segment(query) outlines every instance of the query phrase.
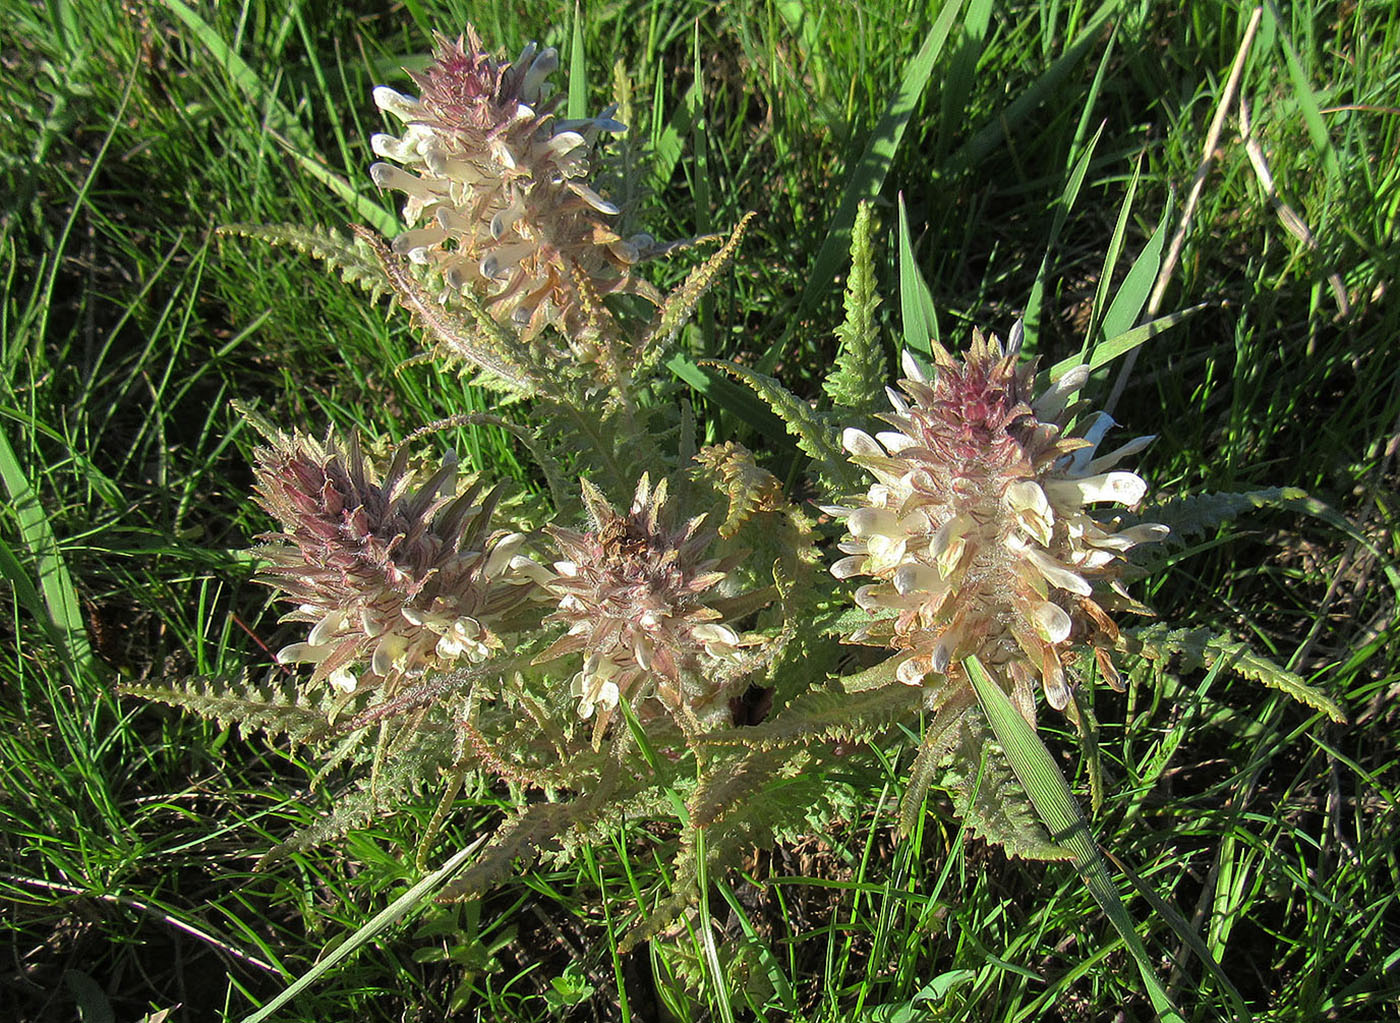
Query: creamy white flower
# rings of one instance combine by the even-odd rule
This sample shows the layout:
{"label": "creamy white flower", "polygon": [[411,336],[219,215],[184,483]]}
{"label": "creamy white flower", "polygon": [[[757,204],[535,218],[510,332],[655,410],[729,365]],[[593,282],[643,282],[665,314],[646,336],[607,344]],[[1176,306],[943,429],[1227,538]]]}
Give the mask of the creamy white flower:
{"label": "creamy white flower", "polygon": [[935,346],[936,372],[931,376],[905,351],[903,393],[890,392],[891,412],[882,418],[893,428],[873,436],[853,427],[841,433],[849,458],[875,478],[861,502],[822,509],[845,521],[848,531],[831,571],[839,580],[868,576],[876,581],[857,587],[853,599],[873,617],[851,640],[884,643],[903,653],[895,675],[904,684],[944,687],[967,655],[975,654],[1004,680],[1019,710],[1033,720],[1032,680],[1039,679],[1052,707],[1066,708],[1071,690],[1062,662],[1076,646],[1091,646],[1106,680],[1116,687],[1123,683],[1108,654],[1117,630],[1099,602],[1135,608],[1122,586],[1123,555],[1138,544],[1162,539],[1166,527],[1144,524],[1124,529],[1094,506],[1138,504],[1148,489],[1140,475],[1113,467],[1151,439],[1132,440],[1104,457],[1095,453],[1114,423],[1107,415],[1078,416],[1084,428],[1079,436],[1064,435],[1071,400],[1089,379],[1085,366],[1069,370],[1038,398],[1032,395],[1033,366],[1016,366],[1021,336],[1018,326],[1005,346],[975,333],[970,351],[961,362]]}

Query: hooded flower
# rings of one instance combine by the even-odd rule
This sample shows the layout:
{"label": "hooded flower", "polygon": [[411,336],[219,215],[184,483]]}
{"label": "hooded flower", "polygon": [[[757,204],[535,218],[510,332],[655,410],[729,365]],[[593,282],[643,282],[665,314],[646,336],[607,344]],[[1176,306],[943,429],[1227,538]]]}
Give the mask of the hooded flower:
{"label": "hooded flower", "polygon": [[562,558],[553,565],[557,578],[545,585],[559,600],[551,620],[565,623],[568,632],[535,659],[538,663],[581,652],[584,663],[570,685],[582,719],[598,715],[596,736],[605,728],[620,700],[638,707],[653,695],[672,714],[683,704],[692,711],[723,705],[717,698],[745,671],[739,648],[754,643],[725,623],[727,601],[714,593],[738,559],[706,560],[703,555],[718,534],[703,527],[703,514],[675,528],[666,523],[667,492],[664,481],[653,490],[645,474],[639,482],[630,512],[620,515],[586,479],[582,487],[593,528],[587,533],[551,526],[549,532]]}
{"label": "hooded flower", "polygon": [[524,539],[522,533],[488,532],[488,521],[501,489],[482,496],[480,484],[454,497],[454,458],[413,489],[406,450],[397,451],[381,478],[366,460],[354,434],[344,450],[328,439],[323,445],[298,434],[273,436],[271,446],[256,453],[257,500],[281,525],[282,531],[266,534],[258,553],[267,562],[259,578],[298,606],[282,620],[312,623],[306,639],[279,650],[278,661],[314,663],[313,682],[326,681],[342,691],[387,685],[459,662],[482,662],[502,646],[496,631],[530,596],[532,562],[517,553]]}
{"label": "hooded flower", "polygon": [[828,509],[846,520],[848,532],[832,572],[837,578],[874,577],[856,590],[855,601],[873,617],[852,639],[881,642],[905,653],[896,676],[908,685],[937,684],[930,676],[957,676],[961,659],[973,654],[1000,677],[1027,720],[1034,722],[1033,680],[1039,680],[1051,705],[1063,711],[1071,695],[1065,665],[1076,648],[1092,647],[1102,676],[1117,690],[1124,684],[1108,653],[1118,634],[1108,609],[1146,610],[1129,597],[1121,581],[1126,552],[1138,544],[1162,539],[1167,527],[1147,523],[1127,528],[1095,506],[1138,503],[1147,490],[1139,475],[1113,467],[1153,439],[1140,437],[1101,457],[1096,449],[1114,422],[1105,414],[1080,415],[1081,436],[1065,435],[1074,413],[1065,403],[1087,380],[1087,367],[1072,369],[1037,399],[1032,396],[1034,364],[1017,367],[1022,333],[1017,323],[1007,346],[976,333],[963,362],[936,346],[937,375],[930,381],[906,352],[901,394],[888,391],[893,411],[882,418],[895,429],[872,436],[854,428],[845,431],[842,441],[852,460],[876,478],[858,507]]}
{"label": "hooded flower", "polygon": [[414,262],[435,267],[452,290],[470,290],[529,337],[553,323],[575,340],[591,330],[599,296],[617,292],[636,293],[659,305],[659,294],[645,281],[633,276],[630,268],[654,246],[645,234],[623,239],[611,225],[621,211],[589,184],[598,135],[627,130],[609,114],[575,121],[559,120],[553,115],[559,101],[547,79],[558,66],[557,51],[528,44],[514,62],[501,62],[485,53],[473,28],[455,43],[439,38],[433,61],[424,73],[411,75],[423,94],[417,99],[380,85],[373,93],[376,104],[405,125],[402,135],[375,134],[370,141],[375,153],[386,160],[370,167],[376,185],[406,194],[403,216],[409,229],[393,240],[393,249]]}

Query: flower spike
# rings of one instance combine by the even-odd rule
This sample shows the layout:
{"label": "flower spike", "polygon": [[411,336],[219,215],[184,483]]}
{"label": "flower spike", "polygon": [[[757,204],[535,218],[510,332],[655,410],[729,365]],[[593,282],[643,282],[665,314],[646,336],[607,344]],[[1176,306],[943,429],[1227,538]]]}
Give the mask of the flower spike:
{"label": "flower spike", "polygon": [[530,597],[539,567],[519,553],[523,534],[487,530],[501,487],[483,496],[480,484],[454,494],[455,459],[451,459],[414,489],[406,451],[400,449],[381,474],[365,457],[354,434],[344,448],[329,439],[321,444],[305,436],[277,434],[256,454],[257,500],[281,525],[281,531],[265,534],[259,553],[267,563],[259,578],[297,606],[282,620],[311,623],[307,637],[278,651],[279,662],[314,664],[312,683],[325,682],[347,693],[378,687],[396,688],[404,680],[460,662],[481,663],[502,647],[498,631]]}
{"label": "flower spike", "polygon": [[1148,524],[1120,530],[1118,520],[1094,510],[1095,504],[1136,504],[1146,494],[1146,483],[1132,471],[1103,471],[1147,442],[1143,438],[1099,459],[1093,455],[1113,422],[1105,416],[1091,417],[1082,436],[1067,436],[1066,398],[1086,376],[1074,370],[1038,399],[1033,394],[1034,364],[1017,365],[1022,333],[1018,323],[1006,345],[975,330],[967,356],[959,361],[940,346],[934,349],[936,372],[929,378],[906,352],[902,395],[891,394],[892,412],[881,417],[895,429],[874,436],[849,428],[842,439],[851,460],[876,478],[858,507],[829,509],[846,520],[848,534],[838,548],[846,555],[830,568],[836,578],[874,577],[855,591],[855,602],[872,617],[851,639],[887,645],[905,654],[896,674],[905,684],[943,687],[943,678],[960,672],[959,661],[973,654],[1000,677],[1027,720],[1034,721],[1033,681],[1038,680],[1052,706],[1062,711],[1069,703],[1071,681],[1064,668],[1074,650],[1089,646],[1108,684],[1121,690],[1122,680],[1109,655],[1118,631],[1106,608],[1142,609],[1120,596],[1127,550],[1165,537],[1166,527]]}
{"label": "flower spike", "polygon": [[632,274],[632,267],[656,247],[646,234],[624,239],[610,223],[621,211],[589,182],[599,135],[627,130],[606,111],[598,117],[567,121],[554,117],[560,98],[548,79],[558,65],[556,50],[527,45],[515,61],[501,61],[488,54],[470,26],[455,43],[441,37],[428,70],[412,76],[422,95],[416,98],[381,85],[373,93],[376,106],[403,124],[402,135],[376,134],[370,139],[374,152],[384,160],[370,167],[376,185],[404,193],[403,218],[409,228],[393,239],[393,250],[412,262],[434,267],[451,290],[471,290],[500,319],[530,337],[555,324],[577,345],[596,327],[597,312],[591,297],[617,293],[637,294],[660,306],[660,296],[650,284]]}
{"label": "flower spike", "polygon": [[567,632],[535,659],[539,663],[581,653],[584,664],[570,684],[581,718],[597,717],[595,736],[601,735],[620,702],[627,699],[645,720],[663,711],[682,718],[702,717],[728,708],[721,697],[746,668],[739,649],[757,642],[726,623],[725,601],[715,593],[738,559],[706,559],[704,554],[718,535],[698,516],[672,526],[665,480],[653,486],[643,474],[628,513],[618,513],[595,486],[582,480],[584,501],[593,527],[586,533],[555,526],[547,528],[562,559],[554,563],[555,578],[545,586],[559,601],[551,620],[565,624]]}

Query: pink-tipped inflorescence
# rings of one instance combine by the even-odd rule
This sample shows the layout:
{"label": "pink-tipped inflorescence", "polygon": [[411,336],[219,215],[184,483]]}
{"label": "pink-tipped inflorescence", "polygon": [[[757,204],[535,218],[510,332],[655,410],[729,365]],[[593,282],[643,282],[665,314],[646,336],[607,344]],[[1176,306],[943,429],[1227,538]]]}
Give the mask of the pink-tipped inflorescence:
{"label": "pink-tipped inflorescence", "polygon": [[[905,684],[943,686],[943,677],[957,677],[961,659],[973,654],[1001,678],[1026,719],[1034,723],[1033,682],[1038,679],[1052,707],[1065,709],[1072,693],[1066,668],[1076,650],[1092,648],[1101,674],[1116,689],[1123,685],[1109,653],[1119,635],[1109,610],[1145,611],[1124,589],[1125,553],[1138,544],[1162,539],[1168,530],[1152,523],[1128,527],[1093,506],[1138,503],[1147,491],[1142,477],[1113,466],[1151,442],[1146,436],[1099,457],[1096,448],[1113,424],[1108,415],[1065,406],[1088,378],[1085,366],[1069,371],[1039,397],[1033,397],[1034,364],[1018,366],[1021,332],[1019,323],[1006,346],[977,332],[963,361],[935,346],[936,374],[930,380],[906,352],[901,394],[888,391],[893,411],[882,418],[895,429],[872,436],[858,429],[846,429],[842,441],[852,460],[877,479],[857,507],[828,509],[846,520],[848,532],[832,572],[837,578],[874,577],[856,591],[855,600],[872,618],[851,639],[885,644],[906,654],[896,673]],[[1065,431],[1072,418],[1085,427],[1074,437]]]}
{"label": "pink-tipped inflorescence", "polygon": [[371,141],[374,152],[386,160],[370,167],[376,185],[404,193],[403,217],[409,228],[393,240],[393,250],[414,262],[433,266],[451,289],[472,291],[504,322],[510,322],[528,338],[553,324],[572,340],[584,338],[592,328],[599,296],[620,292],[640,295],[659,305],[659,293],[631,270],[654,246],[649,236],[621,237],[612,225],[621,211],[590,184],[598,135],[626,131],[607,111],[598,117],[569,121],[554,117],[559,100],[547,79],[558,66],[557,51],[528,44],[514,62],[503,62],[487,54],[471,27],[455,43],[441,37],[428,70],[412,76],[422,92],[418,99],[383,86],[374,89],[375,104],[404,124],[403,135],[375,134]]}
{"label": "pink-tipped inflorescence", "polygon": [[484,496],[479,485],[454,495],[455,461],[451,460],[415,488],[406,450],[398,450],[381,476],[363,454],[354,434],[343,449],[331,440],[321,443],[299,435],[279,435],[256,454],[257,500],[281,525],[281,531],[263,535],[258,555],[266,561],[259,578],[298,606],[282,620],[311,623],[306,639],[279,650],[278,661],[313,663],[312,683],[324,681],[344,692],[386,686],[461,662],[479,664],[502,646],[497,630],[528,602],[538,567],[518,553],[523,534],[487,530],[500,488]]}
{"label": "pink-tipped inflorescence", "polygon": [[727,601],[716,593],[737,559],[706,559],[704,555],[717,535],[703,526],[703,514],[675,527],[666,521],[667,488],[664,481],[653,488],[643,475],[628,514],[618,513],[598,490],[585,480],[582,487],[592,526],[586,533],[554,526],[548,530],[562,559],[554,563],[555,578],[545,586],[559,601],[551,619],[568,627],[566,633],[535,659],[538,663],[580,653],[584,663],[570,684],[581,718],[596,716],[599,735],[621,701],[628,701],[645,721],[660,707],[674,716],[683,706],[698,720],[727,707],[720,699],[742,661],[740,648],[752,642],[725,623]]}

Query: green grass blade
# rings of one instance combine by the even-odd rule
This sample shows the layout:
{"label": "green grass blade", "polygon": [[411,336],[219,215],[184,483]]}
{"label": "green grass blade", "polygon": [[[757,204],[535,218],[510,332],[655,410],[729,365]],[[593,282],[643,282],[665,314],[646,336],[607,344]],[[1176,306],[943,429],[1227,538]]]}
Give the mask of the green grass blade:
{"label": "green grass blade", "polygon": [[[5,433],[0,429],[0,480],[9,496],[11,511],[15,518],[20,540],[34,558],[39,590],[42,594],[48,620],[44,625],[58,645],[65,664],[75,677],[91,671],[94,661],[83,618],[81,605],[72,577],[62,556],[58,541],[46,514]],[[21,593],[21,583],[16,581],[16,594]]]}
{"label": "green grass blade", "polygon": [[925,355],[931,355],[930,339],[941,343],[935,308],[931,293],[919,270],[914,256],[903,193],[898,200],[898,239],[899,287],[903,343]]}
{"label": "green grass blade", "polygon": [[1282,52],[1291,83],[1311,141],[1322,158],[1328,177],[1335,182],[1341,177],[1341,171],[1336,152],[1332,145],[1316,96],[1294,48],[1286,35],[1280,14],[1273,0],[1265,0],[1264,9],[1276,33],[1276,38]]}
{"label": "green grass blade", "polygon": [[1067,50],[1034,81],[1029,88],[997,114],[952,156],[949,162],[949,171],[960,171],[977,166],[1003,142],[1008,132],[1014,131],[1054,93],[1094,45],[1103,26],[1122,7],[1122,0],[1110,0],[1096,11]]}
{"label": "green grass blade", "polygon": [[1104,860],[1064,778],[1047,748],[974,656],[963,662],[981,705],[1012,768],[1055,840],[1072,853],[1073,861],[1090,892],[1119,933],[1138,968],[1150,1000],[1161,1019],[1170,1023],[1184,1023],[1156,976],[1155,967],[1137,933],[1136,926],[1117,893]]}
{"label": "green grass blade", "polygon": [[650,141],[650,177],[651,187],[658,191],[664,190],[669,183],[684,152],[684,140],[692,131],[693,113],[696,106],[697,87],[693,85],[682,95],[670,120],[664,121],[661,113],[664,108],[664,87],[668,76],[658,74],[653,99],[653,118]]}
{"label": "green grass blade", "polygon": [[581,119],[585,117],[588,103],[587,72],[587,64],[583,33],[583,14],[580,0],[576,0],[573,13],[566,112],[569,119]]}
{"label": "green grass blade", "polygon": [[163,0],[166,7],[184,24],[220,65],[251,104],[264,112],[269,128],[303,169],[335,194],[352,209],[356,216],[384,235],[396,235],[399,229],[396,218],[370,197],[361,193],[342,177],[332,172],[318,150],[311,135],[261,80],[256,73],[195,10],[180,0]]}
{"label": "green grass blade", "polygon": [[702,942],[702,962],[713,993],[713,1002],[718,1010],[719,1019],[727,1023],[734,1023],[734,1015],[724,971],[720,962],[714,936],[709,903],[709,884],[706,844],[703,829],[697,828],[695,834],[696,877],[699,894],[699,908],[697,924]]}
{"label": "green grass blade", "polygon": [[[704,70],[698,20],[693,31],[693,63],[694,87],[684,95],[690,105],[688,111],[691,127],[691,143],[694,156],[694,170],[691,181],[691,186],[694,203],[696,232],[701,235],[709,234],[713,227],[710,192],[711,178],[708,126],[704,85]],[[702,305],[701,318],[705,338],[712,337],[708,303]]]}
{"label": "green grass blade", "polygon": [[[906,67],[900,83],[875,128],[863,154],[850,176],[839,206],[811,268],[793,322],[799,322],[820,296],[828,292],[849,250],[851,228],[860,202],[874,198],[880,191],[914,110],[929,80],[956,18],[961,10],[963,0],[952,0],[945,5],[918,52]],[[769,372],[781,355],[782,343],[771,348],[764,362],[764,372]]]}
{"label": "green grass blade", "polygon": [[52,641],[61,644],[63,640],[62,633],[56,629],[47,607],[26,570],[13,550],[0,537],[0,577],[10,584],[15,601],[38,621],[49,634]]}
{"label": "green grass blade", "polygon": [[1070,211],[1076,203],[1091,161],[1104,129],[1102,124],[1075,162],[1055,209],[1055,214],[1038,271],[1025,307],[1024,316],[1025,343],[1033,352],[1037,338],[1045,285],[1055,258],[1058,253],[1060,235]]}
{"label": "green grass blade", "polygon": [[241,1023],[261,1023],[312,985],[318,979],[365,945],[380,932],[423,904],[430,893],[442,886],[491,835],[487,832],[448,859],[442,866],[416,883],[368,921],[305,974],[259,1009],[243,1019]]}
{"label": "green grass blade", "polygon": [[[1106,338],[1115,338],[1129,331],[1146,305],[1158,273],[1167,236],[1169,211],[1166,207],[1154,232],[1125,275],[1101,322],[1102,335]],[[1111,278],[1111,267],[1106,267],[1106,280]],[[1135,172],[1133,184],[1138,180]],[[1125,203],[1125,216],[1129,204]]]}
{"label": "green grass blade", "polygon": [[721,376],[710,367],[697,365],[691,358],[683,353],[677,353],[666,362],[666,366],[677,377],[718,407],[734,415],[765,436],[782,437],[785,432],[782,422],[753,391]]}
{"label": "green grass blade", "polygon": [[760,964],[786,1010],[795,1019],[800,1017],[800,1007],[792,986],[772,951],[759,935],[743,905],[729,884],[722,879],[717,879],[716,886],[724,899],[730,905],[733,916],[738,922],[746,940],[756,953]]}
{"label": "green grass blade", "polygon": [[1103,854],[1121,873],[1159,916],[1166,920],[1175,932],[1191,949],[1231,999],[1237,1018],[1248,1023],[1252,1018],[1241,994],[1225,973],[1200,936],[1174,906],[1160,898],[1145,882],[1108,850],[1102,850]]}
{"label": "green grass blade", "polygon": [[[1202,303],[1190,308],[1156,318],[1111,338],[1094,348],[1089,361],[1091,371],[1104,366],[1208,307],[1211,303]],[[1048,371],[1048,380],[1055,381],[1067,371],[1080,363],[1079,355],[1074,355],[1054,364]]]}

